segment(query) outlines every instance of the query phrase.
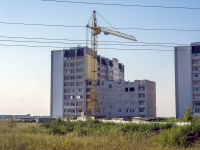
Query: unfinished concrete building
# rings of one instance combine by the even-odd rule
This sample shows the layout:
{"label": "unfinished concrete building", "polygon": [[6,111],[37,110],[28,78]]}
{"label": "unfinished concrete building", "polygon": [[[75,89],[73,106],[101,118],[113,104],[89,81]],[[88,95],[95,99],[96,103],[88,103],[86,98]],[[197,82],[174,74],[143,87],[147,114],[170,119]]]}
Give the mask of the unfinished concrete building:
{"label": "unfinished concrete building", "polygon": [[[60,50],[52,51],[51,56],[51,112],[51,117],[55,118],[72,117],[76,117],[81,115],[81,112],[86,112],[86,108],[88,107],[88,103],[90,99],[90,91],[91,85],[90,81],[91,77],[91,55],[92,51],[90,48],[82,47],[77,47],[66,50]],[[110,117],[114,116],[117,117],[117,114],[120,116],[125,116],[128,114],[111,113],[106,109],[112,109],[103,101],[108,101],[109,103],[110,98],[106,99],[102,99],[100,95],[103,95],[107,85],[111,83],[114,88],[116,84],[119,86],[118,81],[123,81],[122,83],[128,83],[124,81],[124,66],[122,63],[119,63],[118,59],[114,58],[111,60],[102,56],[98,55],[97,59],[98,65],[98,75],[99,107],[99,116],[106,116]],[[145,87],[145,91],[153,90],[151,94],[145,94],[144,103],[142,101],[138,101],[137,97],[140,96],[135,92],[139,91],[137,89],[142,81],[135,81],[135,82],[127,84],[127,89],[130,86],[134,87],[134,99],[133,97],[134,105],[130,108],[126,109],[134,109],[134,113],[131,113],[127,116],[155,116],[147,110],[153,109],[155,112],[155,97],[147,101],[150,96],[155,95],[155,86],[149,87],[145,84],[141,87]],[[142,111],[143,107],[142,107],[136,103],[140,103],[145,105],[145,108],[143,112],[137,113],[138,110]],[[113,112],[115,108],[114,106],[119,104],[115,101],[113,97]],[[109,89],[112,95],[116,94],[113,87],[113,91]],[[126,102],[127,99],[124,97],[121,101],[121,103]],[[125,84],[121,84],[121,89],[125,88]],[[154,104],[147,104],[151,101]],[[149,82],[146,79],[144,82],[145,83]],[[132,92],[132,91],[124,93],[127,94]],[[122,113],[125,108],[122,108]],[[109,93],[108,96],[104,96],[109,98]],[[139,84],[138,87],[135,85]],[[141,107],[139,110],[139,106]],[[105,109],[102,107],[106,107]]]}
{"label": "unfinished concrete building", "polygon": [[98,87],[98,91],[99,95],[98,99],[99,111],[99,116],[104,116],[108,118],[117,117],[131,117],[135,116],[146,117],[156,117],[156,87],[155,82],[150,81],[146,80],[135,80],[134,82],[118,81],[107,81],[102,85]]}
{"label": "unfinished concrete building", "polygon": [[[71,116],[73,117],[80,116],[81,112],[85,112],[86,110],[87,104],[90,98],[90,89],[85,86],[90,85],[91,72],[90,67],[91,69],[90,61],[91,63],[91,49],[83,47],[78,47],[67,50],[52,51],[51,56],[51,117],[63,117],[67,116],[67,117]],[[116,58],[110,59],[103,57],[99,55],[97,59],[98,59],[98,79],[99,85],[104,84],[104,81],[111,80],[124,80],[124,65],[120,63]]]}

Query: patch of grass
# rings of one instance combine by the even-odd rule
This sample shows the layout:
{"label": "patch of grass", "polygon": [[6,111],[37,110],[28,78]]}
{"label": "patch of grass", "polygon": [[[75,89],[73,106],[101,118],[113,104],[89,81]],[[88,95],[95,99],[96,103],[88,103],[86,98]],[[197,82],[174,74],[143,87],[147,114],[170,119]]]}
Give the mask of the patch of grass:
{"label": "patch of grass", "polygon": [[[88,150],[99,149],[111,150],[120,149],[163,149],[186,149],[184,148],[193,149],[200,149],[200,146],[196,145],[191,146],[191,144],[187,141],[187,137],[188,133],[193,132],[200,132],[200,125],[197,123],[191,126],[186,126],[180,127],[173,124],[174,123],[164,124],[155,123],[149,124],[126,124],[104,123],[100,121],[96,121],[89,120],[84,122],[80,121],[71,122],[69,121],[62,121],[60,119],[50,123],[41,124],[27,123],[16,123],[16,126],[12,128],[8,127],[9,122],[5,121],[0,121],[0,149],[3,150],[22,150],[20,149],[27,150],[31,149],[38,150],[47,150],[51,149],[56,150],[69,150],[73,149],[80,150],[84,149]],[[154,134],[158,132],[159,130],[158,134]]]}

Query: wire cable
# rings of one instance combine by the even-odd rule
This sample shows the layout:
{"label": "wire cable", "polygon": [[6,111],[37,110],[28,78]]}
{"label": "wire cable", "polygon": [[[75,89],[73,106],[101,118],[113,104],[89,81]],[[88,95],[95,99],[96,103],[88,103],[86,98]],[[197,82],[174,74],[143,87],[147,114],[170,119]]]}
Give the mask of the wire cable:
{"label": "wire cable", "polygon": [[81,4],[96,5],[114,6],[130,7],[136,7],[151,8],[156,8],[171,9],[180,9],[195,10],[200,10],[200,7],[191,7],[177,6],[173,7],[171,6],[167,6],[151,5],[141,5],[137,4],[139,5],[133,4],[125,4],[109,3],[101,3],[97,2],[99,3],[80,1],[76,1],[60,0],[42,0],[40,1],[51,2],[66,3]]}
{"label": "wire cable", "polygon": [[[35,41],[25,41],[11,40],[1,40],[0,38],[0,41],[9,42],[18,42],[29,43],[33,43],[48,44],[85,44],[84,42],[82,43],[73,43],[59,42],[49,42]],[[102,45],[106,45],[119,46],[123,46],[132,47],[130,46],[134,47],[137,46],[135,47],[146,46],[150,47],[148,46],[161,47],[173,47],[173,48],[176,46],[162,45],[137,45],[123,44],[108,44],[106,38],[105,40],[105,44],[97,44],[101,46]],[[86,47],[87,45],[89,43],[86,43]],[[90,42],[89,44],[91,44]],[[105,48],[106,50],[106,47]]]}
{"label": "wire cable", "polygon": [[[25,44],[21,45],[9,44],[0,44],[0,46],[5,46],[20,47],[28,47],[43,48],[52,48],[65,49],[74,48],[72,47],[64,47],[50,46],[44,45],[46,46],[32,45],[23,45]],[[174,50],[170,50],[158,49],[130,49],[116,48],[107,48],[107,49],[121,51],[121,50],[126,51],[155,51],[170,52],[174,52]],[[189,51],[187,50],[177,50],[180,51]],[[97,48],[100,49],[104,49],[106,48]]]}
{"label": "wire cable", "polygon": [[[145,30],[150,31],[172,31],[187,32],[200,32],[200,29],[186,29],[170,28],[146,28],[130,27],[120,27],[116,28],[113,29],[119,30],[117,29],[129,30],[142,30],[147,31]],[[33,26],[37,26],[52,27],[57,27],[72,28],[84,28],[87,26],[82,26],[68,25],[52,24],[46,24],[30,23],[14,22],[10,22],[0,21],[0,24],[14,25],[18,25]],[[112,28],[110,27],[103,27],[106,28]]]}
{"label": "wire cable", "polygon": [[[8,36],[0,35],[0,38],[16,39],[20,39],[33,40],[40,40],[55,41],[67,41],[82,42],[86,42],[91,40],[82,40],[66,39],[55,39],[51,38],[39,37],[33,38],[35,37],[25,37],[21,36],[23,37],[13,36]],[[151,45],[151,44],[155,45],[153,44],[169,45],[184,46],[186,46],[190,44],[176,43],[161,43],[155,42],[157,43],[152,42],[154,43],[146,42],[137,42],[139,41],[133,42],[128,42],[112,41],[106,41],[109,43],[120,43],[124,44],[129,43],[134,44],[132,43],[145,44]],[[105,41],[99,41],[97,42],[101,42],[105,43]],[[57,42],[60,43],[64,43],[62,42]]]}

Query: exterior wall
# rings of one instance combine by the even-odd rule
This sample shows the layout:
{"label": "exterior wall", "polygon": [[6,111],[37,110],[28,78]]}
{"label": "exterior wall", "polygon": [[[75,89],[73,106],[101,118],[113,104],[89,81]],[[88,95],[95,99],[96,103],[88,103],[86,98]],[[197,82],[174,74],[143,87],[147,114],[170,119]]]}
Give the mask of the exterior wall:
{"label": "exterior wall", "polygon": [[187,106],[190,105],[194,111],[194,115],[200,115],[200,44],[198,41],[197,43],[193,43],[189,46],[175,47],[175,80],[176,100],[176,117],[183,117],[186,111]]}
{"label": "exterior wall", "polygon": [[146,111],[146,117],[155,117],[156,115],[156,83],[154,82],[150,82],[146,80],[145,81],[141,81],[140,83],[140,87],[145,87],[145,91],[146,105],[145,103]]}
{"label": "exterior wall", "polygon": [[196,42],[198,43],[193,43],[191,44],[192,58],[192,100],[194,115],[199,116],[200,116],[200,42]]}
{"label": "exterior wall", "polygon": [[63,115],[63,63],[63,51],[52,51],[51,54],[51,109],[50,111],[51,117],[56,118],[61,117],[62,119]]}
{"label": "exterior wall", "polygon": [[[86,112],[86,109],[90,100],[90,91],[91,87],[90,83],[91,75],[91,56],[92,50],[88,48],[82,47],[76,47],[68,50],[56,51],[52,51],[51,72],[51,117],[55,118],[62,117],[76,117],[81,115],[81,112]],[[138,116],[156,117],[156,109],[155,104],[156,100],[155,93],[155,83],[147,80],[131,82],[124,82],[124,65],[120,63],[118,59],[114,58],[111,60],[102,56],[98,56],[97,63],[98,61],[98,80],[99,84],[98,88],[99,94],[99,102],[100,114],[104,116],[111,117]],[[125,88],[134,88],[134,91],[125,91]],[[113,88],[107,88],[111,83]],[[118,109],[121,109],[121,112],[118,112]],[[101,102],[105,104],[101,105]]]}
{"label": "exterior wall", "polygon": [[152,117],[156,117],[156,96],[155,90],[156,92],[155,84],[154,82],[146,80],[140,81],[141,80],[137,80],[133,82],[119,81],[105,81],[104,85],[100,86],[98,90],[99,94],[98,102],[99,110],[99,116],[104,116],[109,118],[116,117],[131,117],[135,116]]}
{"label": "exterior wall", "polygon": [[192,106],[192,102],[191,104],[192,98],[192,93],[191,89],[192,85],[191,80],[191,53],[189,45],[188,47],[176,47],[175,50],[175,81],[176,99],[176,117],[181,117],[185,114],[186,108],[188,105]]}
{"label": "exterior wall", "polygon": [[[85,112],[87,107],[87,103],[90,99],[90,91],[91,87],[90,83],[91,75],[91,55],[92,51],[90,48],[80,47],[76,47],[68,50],[56,51],[52,51],[51,72],[51,117],[75,117],[80,116],[81,112]],[[98,71],[99,76],[98,78],[100,85],[105,83],[102,83],[107,80],[119,80],[119,74],[121,75],[120,78],[122,80],[124,79],[124,75],[123,71],[124,67],[121,63],[121,71],[119,68],[118,59],[115,65],[115,69],[119,72],[116,73],[116,78],[113,72],[113,67],[112,65],[109,68],[109,61],[113,61],[111,64],[114,64],[114,60],[110,60],[104,57],[98,56],[99,60],[98,65],[99,70]]]}

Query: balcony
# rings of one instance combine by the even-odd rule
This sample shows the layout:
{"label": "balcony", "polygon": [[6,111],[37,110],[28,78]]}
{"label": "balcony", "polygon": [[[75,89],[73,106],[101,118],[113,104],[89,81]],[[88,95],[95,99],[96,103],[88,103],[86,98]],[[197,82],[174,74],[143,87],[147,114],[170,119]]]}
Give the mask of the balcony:
{"label": "balcony", "polygon": [[84,71],[80,72],[77,72],[77,75],[84,75]]}
{"label": "balcony", "polygon": [[197,67],[200,66],[200,63],[193,63],[192,65],[193,67]]}
{"label": "balcony", "polygon": [[192,80],[200,80],[200,77],[192,77]]}
{"label": "balcony", "polygon": [[71,109],[75,109],[77,107],[75,106],[64,106],[64,108]]}
{"label": "balcony", "polygon": [[75,100],[73,99],[64,99],[64,102],[75,102]]}
{"label": "balcony", "polygon": [[200,94],[200,91],[194,91],[191,93],[196,94]]}
{"label": "balcony", "polygon": [[192,56],[192,59],[195,60],[200,60],[200,56]]}
{"label": "balcony", "polygon": [[138,108],[144,108],[145,106],[145,104],[141,105],[137,105],[140,107]]}
{"label": "balcony", "polygon": [[200,84],[193,84],[192,87],[199,87],[200,89]]}
{"label": "balcony", "polygon": [[75,61],[79,62],[84,62],[84,58],[80,58]]}
{"label": "balcony", "polygon": [[67,85],[63,87],[65,88],[63,89],[75,89],[75,85],[73,86],[69,86],[71,85],[67,86]]}
{"label": "balcony", "polygon": [[73,73],[66,73],[65,71],[64,75],[67,76],[75,76],[75,72]]}
{"label": "balcony", "polygon": [[138,101],[139,100],[145,101],[145,97],[138,97]]}

